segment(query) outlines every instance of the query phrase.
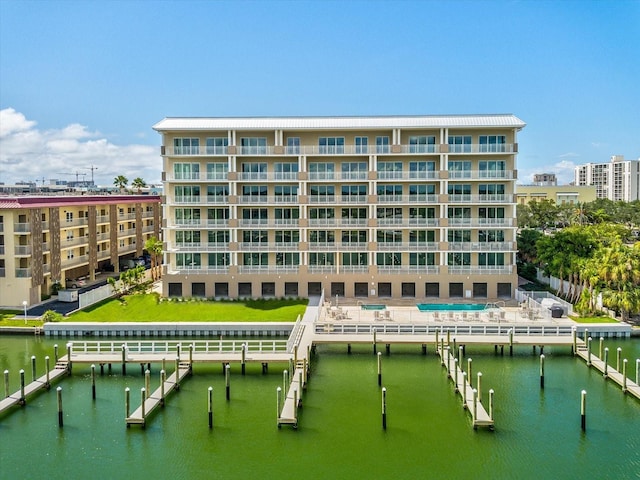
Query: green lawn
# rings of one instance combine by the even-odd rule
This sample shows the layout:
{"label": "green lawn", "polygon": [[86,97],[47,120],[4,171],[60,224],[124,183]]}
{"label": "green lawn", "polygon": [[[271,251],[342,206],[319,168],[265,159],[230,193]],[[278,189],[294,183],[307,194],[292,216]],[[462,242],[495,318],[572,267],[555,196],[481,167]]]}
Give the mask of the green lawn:
{"label": "green lawn", "polygon": [[618,323],[617,320],[607,316],[585,317],[569,316],[572,320],[578,323]]}
{"label": "green lawn", "polygon": [[158,295],[134,295],[124,297],[124,302],[117,300],[110,300],[73,314],[68,317],[68,321],[77,322],[225,322],[229,321],[238,322],[295,322],[298,315],[303,315],[307,304],[307,300],[258,300],[239,302],[211,301],[168,301],[158,302]]}

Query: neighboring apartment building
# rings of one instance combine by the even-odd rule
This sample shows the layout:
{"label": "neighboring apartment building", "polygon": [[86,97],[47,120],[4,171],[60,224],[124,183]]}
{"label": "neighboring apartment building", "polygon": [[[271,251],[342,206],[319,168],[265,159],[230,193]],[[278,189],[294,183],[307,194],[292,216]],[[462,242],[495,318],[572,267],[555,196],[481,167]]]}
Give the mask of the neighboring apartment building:
{"label": "neighboring apartment building", "polygon": [[52,285],[57,282],[64,288],[67,279],[73,280],[82,277],[93,280],[97,271],[111,268],[117,272],[122,260],[142,255],[146,240],[152,236],[161,237],[161,205],[159,196],[118,195],[106,196],[75,196],[30,196],[0,197],[0,306],[9,307],[21,306],[25,300],[28,305],[38,303],[43,295],[50,295]]}
{"label": "neighboring apartment building", "polygon": [[540,174],[534,174],[533,181],[533,185],[544,186],[553,186],[557,185],[557,179],[556,174],[550,173],[544,173]]}
{"label": "neighboring apartment building", "polygon": [[623,155],[613,155],[608,163],[590,163],[575,167],[575,185],[595,185],[597,198],[607,198],[614,201],[624,201],[628,202],[636,200],[640,200],[640,158],[637,160],[625,160]]}
{"label": "neighboring apartment building", "polygon": [[508,115],[245,118],[166,118],[152,127],[162,134],[165,263],[164,294],[170,296],[243,297],[320,295],[366,298],[510,298],[517,286],[515,204],[517,133],[526,124],[516,117]]}
{"label": "neighboring apartment building", "polygon": [[596,186],[554,185],[545,186],[535,185],[517,185],[516,190],[516,198],[518,204],[526,204],[532,201],[548,199],[553,201],[558,205],[590,202],[596,200]]}

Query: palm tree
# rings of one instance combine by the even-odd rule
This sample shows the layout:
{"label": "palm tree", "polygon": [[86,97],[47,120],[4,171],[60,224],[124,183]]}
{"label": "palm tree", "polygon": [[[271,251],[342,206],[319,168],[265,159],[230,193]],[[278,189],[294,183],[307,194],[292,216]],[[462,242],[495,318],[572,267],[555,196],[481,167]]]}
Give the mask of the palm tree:
{"label": "palm tree", "polygon": [[623,321],[627,320],[630,313],[640,311],[640,242],[630,247],[617,240],[603,250],[600,263],[599,274],[604,283],[603,300],[608,306],[619,310]]}
{"label": "palm tree", "polygon": [[147,185],[145,181],[140,177],[136,177],[132,182],[131,186],[137,189],[138,193],[141,193],[141,189],[146,187]]}
{"label": "palm tree", "polygon": [[151,275],[153,281],[160,278],[160,273],[158,268],[158,259],[161,258],[163,243],[154,236],[151,236],[145,243],[145,248],[151,256]]}
{"label": "palm tree", "polygon": [[118,176],[114,178],[114,185],[119,188],[120,191],[123,191],[126,187],[128,183],[128,178],[123,175],[118,175]]}

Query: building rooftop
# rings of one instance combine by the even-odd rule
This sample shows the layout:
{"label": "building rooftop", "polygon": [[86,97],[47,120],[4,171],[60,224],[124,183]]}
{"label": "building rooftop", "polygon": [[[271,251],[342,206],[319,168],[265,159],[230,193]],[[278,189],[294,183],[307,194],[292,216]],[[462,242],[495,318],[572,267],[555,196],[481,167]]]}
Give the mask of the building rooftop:
{"label": "building rooftop", "polygon": [[431,128],[454,127],[480,128],[489,127],[509,127],[521,129],[527,124],[512,114],[493,114],[491,115],[440,115],[418,116],[363,116],[299,117],[166,117],[152,127],[155,131],[191,130],[196,131],[203,130],[227,130],[232,129],[251,130],[272,129],[305,130],[309,129],[316,130],[395,128]]}
{"label": "building rooftop", "polygon": [[160,196],[154,195],[88,195],[60,196],[55,195],[51,196],[28,196],[0,197],[0,209],[40,208],[59,207],[65,206],[99,204],[103,205],[108,204],[135,203],[142,202],[147,203],[149,202],[160,201]]}

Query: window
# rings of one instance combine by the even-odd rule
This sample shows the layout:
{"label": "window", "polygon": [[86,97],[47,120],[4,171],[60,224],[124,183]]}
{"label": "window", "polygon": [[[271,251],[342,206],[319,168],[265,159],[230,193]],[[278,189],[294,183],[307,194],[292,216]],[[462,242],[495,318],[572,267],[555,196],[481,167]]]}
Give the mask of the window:
{"label": "window", "polygon": [[296,266],[296,267],[300,265],[300,254],[296,252],[277,252],[276,255],[276,265],[279,266]]}
{"label": "window", "polygon": [[358,154],[364,154],[368,153],[368,137],[355,136],[355,153]]}
{"label": "window", "polygon": [[471,254],[468,252],[450,252],[447,254],[448,258],[448,265],[453,266],[471,266]]}
{"label": "window", "polygon": [[435,265],[435,254],[432,252],[411,252],[409,255],[409,264],[412,266],[431,266]]}
{"label": "window", "polygon": [[242,174],[243,179],[247,179],[254,180],[260,179],[264,180],[267,179],[267,163],[242,163]]}
{"label": "window", "polygon": [[381,219],[395,219],[402,220],[403,217],[402,212],[402,208],[382,207],[378,207],[376,211],[376,218]]}
{"label": "window", "polygon": [[228,150],[228,138],[224,137],[212,137],[206,139],[206,151],[207,155],[226,155]]}
{"label": "window", "polygon": [[241,154],[266,154],[267,150],[267,144],[266,137],[245,137],[241,139]]}
{"label": "window", "polygon": [[298,185],[276,185],[274,188],[274,193],[277,201],[283,197],[293,197],[297,196]]}
{"label": "window", "polygon": [[314,201],[318,201],[320,197],[326,201],[332,200],[335,195],[335,187],[332,185],[310,185],[310,197],[316,197]]}
{"label": "window", "polygon": [[174,180],[199,180],[199,171],[200,165],[197,163],[175,163],[174,166]]}
{"label": "window", "polygon": [[225,245],[229,243],[230,237],[230,232],[227,230],[209,230],[208,233],[208,243],[213,244],[220,244]]}
{"label": "window", "polygon": [[483,220],[488,220],[482,223],[494,223],[498,224],[502,222],[496,221],[492,222],[491,220],[495,220],[496,219],[501,220],[505,218],[505,211],[504,207],[480,207],[478,210],[478,214],[479,218]]}
{"label": "window", "polygon": [[208,265],[215,267],[228,266],[230,263],[230,257],[229,253],[208,253]]}
{"label": "window", "polygon": [[334,179],[335,167],[334,163],[329,163],[318,162],[314,163],[310,163],[308,167],[309,171],[309,178],[319,180]]}
{"label": "window", "polygon": [[380,154],[382,154],[389,153],[390,149],[389,148],[390,141],[389,143],[389,136],[377,136],[376,139],[376,152]]}
{"label": "window", "polygon": [[449,178],[471,178],[471,161],[449,161],[448,164]]}
{"label": "window", "polygon": [[479,161],[479,178],[505,178],[505,161]]}
{"label": "window", "polygon": [[298,230],[276,230],[275,233],[275,241],[278,243],[285,243],[289,244],[298,243],[300,240],[300,235]]}
{"label": "window", "polygon": [[479,230],[478,233],[479,238],[479,242],[504,242],[504,238],[505,238],[503,230]]}
{"label": "window", "polygon": [[481,266],[504,266],[504,253],[494,253],[491,252],[487,253],[478,253],[478,264]]}
{"label": "window", "polygon": [[[359,224],[358,220],[366,220],[368,217],[368,213],[366,208],[342,208],[341,215],[343,220],[351,219],[355,220],[354,224]],[[349,221],[345,223],[350,223]]]}
{"label": "window", "polygon": [[401,254],[398,252],[378,252],[376,255],[376,264],[379,266],[402,266]]}
{"label": "window", "polygon": [[319,137],[319,153],[324,154],[344,154],[344,137]]}
{"label": "window", "polygon": [[275,180],[297,180],[298,167],[298,163],[290,162],[285,163],[275,163]]}
{"label": "window", "polygon": [[243,253],[243,265],[248,266],[268,266],[268,253],[264,252],[252,252],[250,253]]}
{"label": "window", "polygon": [[175,200],[177,201],[190,202],[199,201],[200,193],[200,186],[175,186],[174,189]]}
{"label": "window", "polygon": [[435,175],[435,162],[429,161],[413,161],[409,163],[409,178],[416,179],[433,178]]}
{"label": "window", "polygon": [[181,225],[198,225],[200,222],[200,209],[180,208],[176,208],[174,213],[175,215],[175,220],[176,224]]}
{"label": "window", "polygon": [[402,196],[402,185],[390,184],[377,184],[377,195],[381,196],[400,197]]}
{"label": "window", "polygon": [[409,242],[413,244],[423,244],[429,242],[435,242],[435,231],[431,230],[410,230],[409,233]]}
{"label": "window", "polygon": [[309,239],[310,243],[318,243],[327,244],[327,243],[331,244],[335,243],[335,232],[331,231],[317,230],[310,230],[309,233]]}
{"label": "window", "polygon": [[364,266],[368,265],[368,254],[365,252],[354,252],[350,253],[342,253],[342,266]]}
{"label": "window", "polygon": [[410,201],[428,201],[428,196],[436,194],[436,188],[435,184],[410,184],[409,187],[409,191]]}
{"label": "window", "polygon": [[463,242],[471,242],[471,230],[452,230],[454,229],[448,231],[448,242],[454,242],[458,243]]}
{"label": "window", "polygon": [[218,221],[224,221],[229,219],[229,210],[226,208],[218,208],[214,209],[207,209],[207,218],[210,224],[214,225],[221,222]]}
{"label": "window", "polygon": [[456,222],[450,222],[451,224],[470,223],[471,215],[471,208],[467,207],[448,207],[448,219],[461,220]]}
{"label": "window", "polygon": [[367,194],[367,185],[342,185],[341,189],[341,193],[344,201],[349,201],[349,197],[357,197],[364,198]]}
{"label": "window", "polygon": [[367,230],[343,230],[342,233],[342,240],[341,240],[343,244],[349,244],[358,243],[362,244],[367,242]]}
{"label": "window", "polygon": [[207,201],[212,203],[225,202],[229,194],[228,185],[207,185]]}
{"label": "window", "polygon": [[335,265],[335,254],[330,252],[309,252],[309,265],[314,266],[331,266]]}
{"label": "window", "polygon": [[479,195],[505,195],[505,184],[479,184]]}
{"label": "window", "polygon": [[435,152],[435,136],[409,136],[409,153],[431,153]]}
{"label": "window", "polygon": [[402,243],[402,231],[398,230],[378,230],[376,235],[377,243]]}
{"label": "window", "polygon": [[451,153],[456,153],[471,152],[471,136],[456,135],[448,137],[449,151]]}
{"label": "window", "polygon": [[343,179],[359,179],[366,180],[367,178],[368,166],[366,162],[343,162],[341,165]]}
{"label": "window", "polygon": [[505,135],[480,135],[479,138],[479,152],[506,152]]}
{"label": "window", "polygon": [[73,212],[66,212],[65,214],[66,222],[68,223],[73,222]]}
{"label": "window", "polygon": [[300,138],[298,137],[288,137],[287,140],[287,146],[286,153],[288,154],[295,155],[299,155],[300,153]]}
{"label": "window", "polygon": [[199,246],[201,237],[200,231],[192,231],[186,230],[188,231],[176,231],[175,236],[176,234],[176,244],[181,247],[188,246]]}
{"label": "window", "polygon": [[266,230],[246,230],[242,232],[242,240],[244,243],[259,244],[268,244],[268,234]]}
{"label": "window", "polygon": [[267,197],[267,185],[244,185],[242,188],[242,195],[248,197],[255,197],[249,200],[257,201],[262,197]]}
{"label": "window", "polygon": [[417,218],[426,219],[435,219],[435,207],[411,207],[409,210],[409,218],[413,219]]}
{"label": "window", "polygon": [[198,268],[201,266],[201,253],[176,253],[176,264],[178,267],[187,269]]}
{"label": "window", "polygon": [[335,218],[335,213],[334,208],[309,208],[309,219],[331,219]]}
{"label": "window", "polygon": [[242,220],[253,220],[252,224],[266,224],[268,219],[268,210],[265,208],[242,208]]}
{"label": "window", "polygon": [[275,221],[276,219],[276,224],[281,223],[279,224],[295,223],[294,221],[299,219],[299,208],[276,208],[274,211]]}
{"label": "window", "polygon": [[199,138],[174,138],[174,155],[199,155]]}
{"label": "window", "polygon": [[221,163],[208,163],[206,167],[207,169],[207,180],[226,180],[228,173],[228,164],[220,162]]}
{"label": "window", "polygon": [[378,179],[397,179],[402,178],[402,173],[403,167],[402,162],[378,162],[377,168],[378,172]]}
{"label": "window", "polygon": [[469,184],[449,184],[448,187],[448,194],[451,195],[470,195],[471,193],[471,185]]}

